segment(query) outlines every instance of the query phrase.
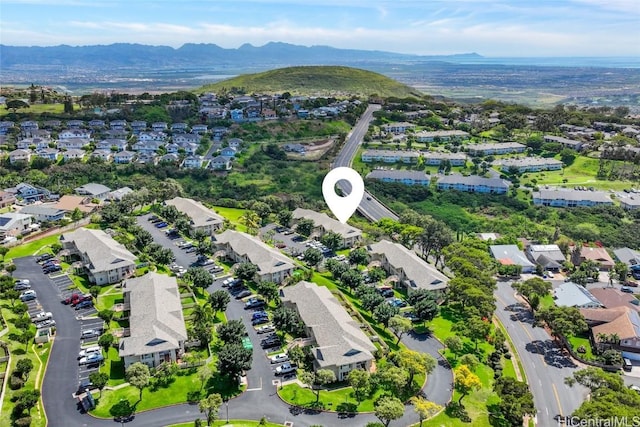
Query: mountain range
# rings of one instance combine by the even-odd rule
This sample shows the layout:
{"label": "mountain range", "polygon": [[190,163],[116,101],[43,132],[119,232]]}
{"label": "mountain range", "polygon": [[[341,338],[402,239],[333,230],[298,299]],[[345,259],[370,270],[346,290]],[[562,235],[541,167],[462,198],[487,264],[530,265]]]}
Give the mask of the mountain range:
{"label": "mountain range", "polygon": [[103,68],[134,68],[153,67],[165,69],[184,69],[206,67],[241,69],[256,67],[265,68],[287,65],[321,65],[325,64],[360,65],[367,63],[420,62],[424,61],[473,62],[483,58],[475,53],[438,56],[425,56],[378,51],[373,51],[335,48],[327,46],[303,46],[277,42],[271,42],[261,46],[245,44],[237,48],[223,48],[215,44],[185,44],[176,49],[168,46],[157,46],[122,43],[106,45],[80,46],[63,45],[47,47],[29,47],[0,45],[0,69],[52,66],[77,67],[90,69]]}

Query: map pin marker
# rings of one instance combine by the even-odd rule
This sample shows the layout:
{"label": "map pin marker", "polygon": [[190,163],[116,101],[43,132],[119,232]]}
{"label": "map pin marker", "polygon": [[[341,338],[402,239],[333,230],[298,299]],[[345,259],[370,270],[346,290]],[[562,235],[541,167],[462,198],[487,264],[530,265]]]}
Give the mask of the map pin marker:
{"label": "map pin marker", "polygon": [[[339,167],[330,171],[325,177],[322,184],[323,195],[326,203],[332,212],[339,221],[344,224],[352,215],[358,207],[364,195],[364,183],[362,177],[353,169],[346,167]],[[348,196],[342,196],[335,193],[335,184],[341,180],[347,181],[352,188]],[[344,186],[341,189],[346,192]]]}

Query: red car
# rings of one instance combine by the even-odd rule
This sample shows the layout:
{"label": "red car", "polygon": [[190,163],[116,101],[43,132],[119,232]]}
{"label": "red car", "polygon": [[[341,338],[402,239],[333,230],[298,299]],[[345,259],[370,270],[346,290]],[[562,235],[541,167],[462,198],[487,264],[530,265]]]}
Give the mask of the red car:
{"label": "red car", "polygon": [[61,302],[66,305],[72,304],[77,302],[81,295],[75,293],[73,294],[67,298],[62,300]]}
{"label": "red car", "polygon": [[88,294],[84,294],[86,295],[82,295],[77,299],[72,302],[71,305],[75,307],[76,306],[83,302],[88,301],[92,301],[93,299],[92,295]]}

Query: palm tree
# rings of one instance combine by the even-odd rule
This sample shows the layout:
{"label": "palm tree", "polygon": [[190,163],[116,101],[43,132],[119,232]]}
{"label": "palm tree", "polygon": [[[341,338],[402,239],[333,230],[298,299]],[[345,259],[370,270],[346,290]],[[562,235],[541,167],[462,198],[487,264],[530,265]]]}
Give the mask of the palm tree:
{"label": "palm tree", "polygon": [[213,314],[211,309],[209,306],[196,304],[193,310],[191,315],[192,317],[192,321],[194,326],[199,325],[208,325],[212,320]]}
{"label": "palm tree", "polygon": [[256,235],[261,223],[261,219],[255,211],[247,210],[239,219],[240,222],[247,227],[247,232],[252,235]]}

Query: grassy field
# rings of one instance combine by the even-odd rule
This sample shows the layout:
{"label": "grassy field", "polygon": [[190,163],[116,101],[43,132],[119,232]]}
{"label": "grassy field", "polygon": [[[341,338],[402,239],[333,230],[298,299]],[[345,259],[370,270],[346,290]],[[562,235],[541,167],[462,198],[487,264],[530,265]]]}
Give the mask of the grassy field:
{"label": "grassy field", "polygon": [[[211,424],[212,427],[222,427],[226,426],[233,427],[282,427],[284,425],[268,422],[265,424],[260,424],[260,421],[248,420],[237,420],[229,420],[229,424],[224,420],[218,420]],[[193,421],[188,423],[175,424],[164,427],[194,427]]]}
{"label": "grassy field", "polygon": [[305,67],[291,67],[278,69],[260,73],[242,75],[202,87],[196,90],[197,93],[216,92],[223,88],[229,89],[233,87],[242,88],[248,93],[278,93],[289,92],[293,94],[301,93],[318,95],[323,94],[342,95],[352,94],[369,95],[376,94],[382,97],[392,97],[423,96],[417,90],[377,73],[354,68],[338,66],[307,66]]}
{"label": "grassy field", "polygon": [[244,209],[215,206],[213,207],[215,212],[222,216],[231,222],[231,224],[235,225],[237,230],[240,231],[246,232],[246,226],[240,222],[240,217],[247,211]]}
{"label": "grassy field", "polygon": [[585,353],[579,353],[581,357],[587,360],[595,360],[592,350],[590,341],[588,337],[584,336],[578,337],[569,337],[568,340],[574,350],[574,351],[578,352],[578,348],[583,345],[586,351]]}
{"label": "grassy field", "polygon": [[19,258],[36,254],[41,254],[47,252],[43,249],[59,241],[60,234],[50,236],[11,248],[4,258],[7,260],[15,258]]}
{"label": "grassy field", "polygon": [[[17,112],[19,114],[40,114],[45,113],[62,114],[64,110],[64,104],[34,104],[24,109],[18,109]],[[13,112],[13,111],[3,107],[4,108],[0,108],[0,118],[3,118]]]}
{"label": "grassy field", "polygon": [[[358,403],[351,387],[347,387],[329,391],[325,390],[320,392],[320,399],[318,409],[337,411],[345,410],[361,412],[370,412],[374,411],[374,401],[384,393],[382,389],[378,390],[370,397]],[[284,401],[303,407],[315,407],[316,397],[314,392],[306,387],[302,387],[295,383],[286,385],[277,391]]]}

